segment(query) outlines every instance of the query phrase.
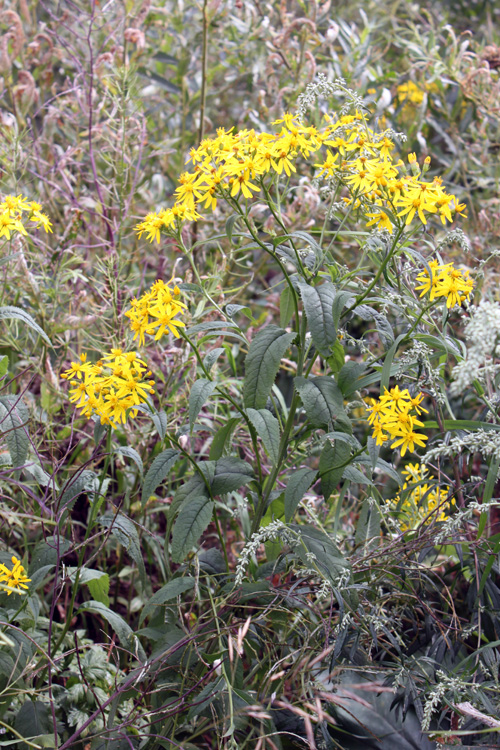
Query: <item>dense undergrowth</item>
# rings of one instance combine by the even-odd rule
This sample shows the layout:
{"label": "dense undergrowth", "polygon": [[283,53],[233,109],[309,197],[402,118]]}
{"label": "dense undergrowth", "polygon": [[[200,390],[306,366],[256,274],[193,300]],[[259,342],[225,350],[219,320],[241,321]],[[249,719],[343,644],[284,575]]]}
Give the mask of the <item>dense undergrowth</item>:
{"label": "dense undergrowth", "polygon": [[500,620],[499,401],[499,81],[498,11],[488,3],[466,2],[459,17],[446,1],[423,7],[398,1],[387,4],[272,2],[53,3],[21,1],[0,10],[0,233],[2,284],[0,303],[0,747],[97,750],[180,748],[403,748],[496,744],[499,707]]}

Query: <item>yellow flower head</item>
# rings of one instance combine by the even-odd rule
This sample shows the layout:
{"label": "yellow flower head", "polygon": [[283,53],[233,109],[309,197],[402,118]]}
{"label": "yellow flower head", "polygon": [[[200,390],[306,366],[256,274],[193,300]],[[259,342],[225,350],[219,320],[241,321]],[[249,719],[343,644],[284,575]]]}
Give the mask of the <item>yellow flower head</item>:
{"label": "yellow flower head", "polygon": [[3,589],[7,591],[9,597],[13,592],[22,593],[29,588],[26,584],[32,580],[26,576],[26,572],[20,561],[17,557],[12,556],[11,561],[13,565],[11,571],[5,564],[0,564],[0,589]]}

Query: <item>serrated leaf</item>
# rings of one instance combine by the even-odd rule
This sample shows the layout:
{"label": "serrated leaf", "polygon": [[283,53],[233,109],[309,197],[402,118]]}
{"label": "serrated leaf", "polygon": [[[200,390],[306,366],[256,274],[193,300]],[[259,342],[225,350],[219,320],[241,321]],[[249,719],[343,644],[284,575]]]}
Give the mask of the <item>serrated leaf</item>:
{"label": "serrated leaf", "polygon": [[204,358],[203,363],[205,368],[209,371],[213,366],[220,356],[225,350],[221,347],[217,347],[208,353]]}
{"label": "serrated leaf", "polygon": [[380,514],[377,506],[372,500],[372,504],[367,497],[363,503],[358,521],[356,527],[355,540],[357,545],[363,545],[366,549],[370,549],[378,544],[381,524]]}
{"label": "serrated leaf", "polygon": [[295,333],[288,333],[283,329],[273,325],[269,325],[258,332],[251,342],[245,362],[245,377],[243,389],[243,398],[245,407],[260,409],[264,408],[280,366],[281,360],[295,338]]}
{"label": "serrated leaf", "polygon": [[298,506],[304,495],[315,480],[317,473],[314,469],[302,468],[296,471],[288,478],[284,498],[285,519],[286,523],[290,522]]}
{"label": "serrated leaf", "polygon": [[327,376],[320,376],[306,379],[300,375],[294,379],[295,387],[299,394],[309,419],[313,426],[320,427],[327,427],[332,424],[337,428],[344,427],[346,431],[351,431],[350,424],[343,405],[343,396],[334,379]]}
{"label": "serrated leaf", "polygon": [[[17,713],[14,724],[16,731],[22,736],[36,743],[37,738],[43,735],[47,735],[52,728],[49,704],[37,700],[33,701],[28,698],[23,704]],[[18,746],[19,750],[27,750],[31,747],[26,743],[19,741]]]}
{"label": "serrated leaf", "polygon": [[93,600],[86,602],[78,609],[77,613],[86,612],[100,616],[107,621],[118,637],[121,643],[129,647],[135,647],[137,644],[137,650],[140,660],[146,660],[146,654],[135,637],[132,629],[122,617],[108,607],[101,603]]}
{"label": "serrated leaf", "polygon": [[88,470],[83,470],[68,482],[63,489],[59,499],[59,507],[69,510],[76,500],[78,496],[84,493],[89,493],[95,495],[99,490],[99,480],[95,472]]}
{"label": "serrated leaf", "polygon": [[199,414],[205,403],[215,390],[216,386],[216,382],[205,379],[199,379],[192,385],[189,397],[189,420],[191,432],[194,424]]}
{"label": "serrated leaf", "polygon": [[120,446],[119,448],[115,449],[114,453],[130,458],[135,463],[139,470],[140,474],[142,478],[143,472],[143,464],[142,460],[140,456],[136,450],[130,447],[126,446]]}
{"label": "serrated leaf", "polygon": [[153,611],[155,607],[160,606],[180,596],[193,588],[195,584],[195,578],[184,577],[182,578],[174,578],[153,594],[148,600],[141,613],[139,623],[141,625],[146,617]]}
{"label": "serrated leaf", "polygon": [[[109,607],[109,593],[110,579],[107,573],[97,570],[96,569],[80,568],[80,574],[78,580],[80,584],[87,584],[92,597],[97,601]],[[71,581],[75,583],[78,570],[79,569],[75,567],[65,569]]]}
{"label": "serrated leaf", "polygon": [[[176,490],[171,504],[168,510],[168,515],[169,519],[173,519],[177,512],[184,502],[195,498],[201,496],[209,497],[209,493],[206,481],[204,479],[198,472],[192,476],[182,485]],[[214,462],[210,462],[212,466],[216,463]]]}
{"label": "serrated leaf", "polygon": [[171,550],[172,560],[177,563],[181,563],[185,558],[193,546],[195,546],[203,532],[205,531],[211,520],[214,506],[213,501],[209,498],[202,496],[184,502],[179,511],[173,530],[172,535]]}
{"label": "serrated leaf", "polygon": [[336,294],[336,290],[332,283],[327,281],[319,286],[314,287],[304,283],[299,283],[299,288],[307,318],[308,323],[312,338],[318,352],[324,357],[330,356],[330,349],[335,343],[337,339],[337,332],[332,311],[333,304]]}
{"label": "serrated leaf", "polygon": [[32,316],[22,309],[14,306],[4,306],[0,308],[0,320],[5,319],[15,319],[20,320],[40,335],[41,338],[51,347],[53,346],[49,338],[42,329],[35,321]]}
{"label": "serrated leaf", "polygon": [[109,512],[98,518],[98,523],[107,528],[111,528],[111,533],[125,549],[137,565],[142,585],[145,586],[146,580],[146,572],[137,529],[134,523],[125,515],[120,512],[116,514]]}
{"label": "serrated leaf", "polygon": [[279,458],[280,433],[278,420],[266,409],[257,410],[252,408],[247,408],[247,414],[254,427],[258,435],[262,440],[264,448],[270,457],[274,465],[277,465]]}
{"label": "serrated leaf", "polygon": [[27,425],[29,417],[28,409],[19,397],[11,396],[0,396],[0,432],[4,435],[11,458],[13,467],[20,468],[25,464],[29,449],[30,443],[27,431]]}
{"label": "serrated leaf", "polygon": [[149,498],[155,491],[159,485],[166,477],[171,468],[173,467],[180,456],[180,452],[174,449],[166,449],[154,459],[145,477],[142,492],[142,504],[146,503]]}
{"label": "serrated leaf", "polygon": [[210,460],[217,460],[221,458],[226,450],[230,450],[231,446],[231,436],[241,420],[238,416],[230,419],[218,429],[213,438],[210,448],[209,456]]}
{"label": "serrated leaf", "polygon": [[321,492],[324,498],[327,502],[337,486],[343,475],[346,463],[348,462],[351,454],[351,445],[343,441],[336,440],[333,446],[328,440],[324,446],[320,457],[319,466],[319,472],[321,476]]}
{"label": "serrated leaf", "polygon": [[340,575],[350,568],[349,564],[342,555],[330,537],[321,530],[311,526],[306,526],[293,524],[289,527],[301,538],[302,544],[294,548],[294,552],[302,561],[306,566],[310,567],[310,563],[307,557],[307,553],[312,553],[315,557],[314,562],[333,583],[337,582]]}
{"label": "serrated leaf", "polygon": [[211,489],[212,495],[218,495],[236,490],[250,482],[254,477],[253,469],[248,463],[239,458],[232,456],[228,456],[220,459],[215,462],[199,462],[198,467],[205,476]]}
{"label": "serrated leaf", "polygon": [[279,306],[280,310],[280,326],[283,328],[287,326],[295,312],[294,295],[295,293],[287,283],[284,288],[280,296]]}

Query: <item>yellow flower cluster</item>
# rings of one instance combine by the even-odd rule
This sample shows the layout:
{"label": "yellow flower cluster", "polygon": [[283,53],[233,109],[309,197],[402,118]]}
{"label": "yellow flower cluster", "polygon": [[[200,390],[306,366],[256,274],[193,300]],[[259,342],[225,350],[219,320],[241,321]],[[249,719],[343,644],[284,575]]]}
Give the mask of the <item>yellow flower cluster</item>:
{"label": "yellow flower cluster", "polygon": [[397,96],[400,102],[408,102],[412,104],[419,105],[423,102],[425,92],[411,80],[410,80],[397,86]]}
{"label": "yellow flower cluster", "polygon": [[139,299],[133,299],[131,303],[131,309],[124,313],[130,320],[130,327],[134,334],[134,340],[139,336],[139,344],[143,346],[146,334],[153,336],[156,341],[164,335],[166,331],[170,331],[175,337],[179,339],[178,327],[185,327],[185,323],[174,318],[177,314],[182,314],[186,308],[185,304],[175,298],[181,293],[177,285],[172,289],[161,280],[157,280],[152,286],[149,292],[144,293]]}
{"label": "yellow flower cluster", "polygon": [[[0,203],[0,238],[5,237],[8,241],[11,237],[11,233],[19,233],[27,237],[28,233],[22,220],[26,218],[37,226],[43,226],[46,232],[52,232],[50,220],[45,214],[41,212],[42,206],[35,202],[30,202],[21,195],[17,196],[7,195]],[[23,217],[23,213],[28,215]]]}
{"label": "yellow flower cluster", "polygon": [[21,593],[29,588],[26,584],[32,580],[26,576],[26,572],[20,561],[17,557],[12,556],[11,560],[13,567],[11,571],[4,563],[0,563],[0,589],[8,586],[7,592],[9,596],[14,592],[10,589],[14,589]]}
{"label": "yellow flower cluster", "polygon": [[457,305],[461,305],[463,301],[468,300],[474,288],[474,282],[470,277],[467,269],[456,269],[452,263],[440,265],[437,259],[429,262],[430,274],[426,269],[417,275],[417,280],[421,285],[415,287],[415,291],[421,291],[420,298],[428,293],[430,301],[440,298],[446,298],[446,302],[447,308]]}
{"label": "yellow flower cluster", "polygon": [[81,354],[79,362],[72,362],[70,368],[62,373],[61,377],[72,382],[73,387],[70,391],[70,401],[74,402],[78,408],[82,408],[81,414],[89,418],[94,414],[99,416],[102,424],[109,424],[115,429],[120,422],[125,423],[128,415],[135,417],[138,412],[134,407],[146,402],[149,394],[154,394],[154,381],[149,379],[152,374],[143,360],[139,358],[136,352],[125,352],[120,349],[113,349],[94,364],[87,362],[87,354]]}
{"label": "yellow flower cluster", "polygon": [[403,485],[404,499],[401,503],[400,495],[387,501],[390,510],[398,512],[398,522],[402,531],[408,531],[414,529],[423,523],[427,524],[435,520],[439,522],[446,520],[448,514],[455,502],[454,497],[447,501],[448,491],[438,486],[435,478],[429,471],[426,466],[417,463],[408,465],[402,473],[406,480]]}
{"label": "yellow flower cluster", "polygon": [[428,159],[421,171],[415,158],[410,158],[410,172],[401,160],[395,162],[392,155],[395,147],[388,131],[376,132],[369,127],[364,116],[358,113],[337,117],[326,116],[326,126],[320,129],[302,124],[294,115],[286,114],[272,124],[281,126],[278,133],[258,132],[246,129],[236,132],[219,129],[215,138],[205,138],[198,148],[191,150],[189,160],[193,165],[193,171],[181,173],[175,193],[176,201],[173,207],[149,215],[135,227],[139,237],[144,233],[150,241],[159,241],[162,233],[174,235],[183,222],[201,218],[197,210],[199,206],[214,210],[222,197],[230,203],[238,200],[241,195],[249,201],[265,186],[264,175],[271,174],[271,183],[277,175],[285,175],[289,178],[296,169],[295,162],[300,155],[306,159],[326,146],[325,160],[314,164],[319,170],[317,177],[334,177],[350,191],[352,197],[344,197],[345,202],[362,211],[368,220],[367,226],[375,226],[392,232],[395,223],[399,228],[410,224],[416,216],[425,225],[429,214],[436,214],[444,224],[463,214],[465,206],[443,189],[441,178],[435,177],[431,182],[420,179],[430,166]]}
{"label": "yellow flower cluster", "polygon": [[378,400],[371,399],[371,406],[366,407],[369,412],[368,422],[373,428],[372,437],[376,439],[376,445],[382,445],[389,440],[393,440],[391,448],[401,447],[401,456],[405,455],[406,451],[414,452],[416,445],[423,447],[428,437],[424,434],[415,432],[415,427],[422,427],[423,423],[416,417],[427,410],[421,406],[424,396],[421,392],[412,398],[407,388],[401,391],[398,385],[389,390],[385,390]]}

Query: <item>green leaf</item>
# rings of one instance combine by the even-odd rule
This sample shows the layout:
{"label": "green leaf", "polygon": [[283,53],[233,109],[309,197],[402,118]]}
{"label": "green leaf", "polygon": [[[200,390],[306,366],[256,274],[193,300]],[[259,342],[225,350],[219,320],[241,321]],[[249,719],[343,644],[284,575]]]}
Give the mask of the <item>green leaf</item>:
{"label": "green leaf", "polygon": [[298,506],[304,495],[315,480],[317,473],[314,469],[302,468],[293,473],[288,479],[285,491],[284,506],[285,504],[285,520],[288,524],[293,516]]}
{"label": "green leaf", "polygon": [[144,587],[146,583],[146,574],[139,536],[136,525],[125,515],[120,512],[115,514],[108,512],[98,518],[98,523],[106,528],[111,528],[111,533],[124,548],[137,565],[141,582]]}
{"label": "green leaf", "polygon": [[[98,570],[81,567],[78,580],[80,584],[85,584],[88,586],[91,596],[97,601],[109,607],[109,594],[110,580],[108,574]],[[66,570],[71,581],[75,584],[78,568],[69,566]]]}
{"label": "green leaf", "polygon": [[14,306],[5,306],[0,308],[0,320],[5,319],[16,319],[20,320],[35,331],[50,347],[52,347],[52,343],[46,334],[29,314],[22,309]]}
{"label": "green leaf", "polygon": [[[363,379],[359,378],[366,368],[366,364],[350,360],[343,364],[337,376],[337,383],[343,394],[344,398],[348,398],[357,390],[361,389]],[[375,376],[375,379],[379,378],[378,372]]]}
{"label": "green leaf", "polygon": [[173,529],[172,535],[171,550],[172,560],[177,563],[181,563],[185,558],[193,546],[196,545],[201,535],[205,530],[211,521],[214,505],[213,501],[209,498],[201,496],[183,503],[181,507]]}
{"label": "green leaf", "polygon": [[343,396],[334,379],[327,376],[320,376],[307,379],[301,376],[294,378],[294,383],[302,401],[308,417],[313,426],[327,428],[332,424],[338,429],[343,427],[345,431],[352,432],[351,426],[343,405]]}
{"label": "green leaf", "polygon": [[144,67],[138,68],[138,73],[148,79],[153,81],[169,92],[175,94],[181,93],[181,89],[176,85],[171,82],[158,74]]}
{"label": "green leaf", "polygon": [[336,295],[332,305],[332,318],[335,330],[337,331],[339,326],[340,319],[343,308],[349,303],[349,304],[355,299],[351,292],[343,290],[344,291],[339,291]]}
{"label": "green leaf", "polygon": [[57,565],[59,561],[71,547],[71,541],[60,537],[49,536],[37,544],[31,555],[28,571],[28,575],[31,579],[39,569],[45,569],[45,573],[51,567]]}
{"label": "green leaf", "polygon": [[[183,503],[201,496],[209,497],[209,492],[206,481],[204,479],[199,473],[196,473],[187,480],[184,484],[179,487],[175,493],[171,504],[168,510],[168,516],[171,521],[174,518],[178,510]],[[215,462],[205,462],[209,463],[214,466]]]}
{"label": "green leaf", "polygon": [[321,492],[327,502],[341,479],[344,472],[345,466],[349,460],[351,453],[350,445],[340,440],[335,440],[334,446],[328,441],[326,441],[321,454],[319,464],[319,472],[321,476]]}
{"label": "green leaf", "polygon": [[64,487],[59,498],[59,508],[70,510],[79,495],[86,493],[94,495],[99,491],[99,480],[95,472],[88,470],[84,470],[72,478]]}
{"label": "green leaf", "polygon": [[[500,425],[496,424],[472,420],[443,420],[443,427],[444,431],[457,430],[476,430],[480,429],[489,430],[500,430]],[[424,429],[439,429],[439,426],[437,422],[432,420],[428,420],[424,422]]]}
{"label": "green leaf", "polygon": [[250,482],[254,478],[253,469],[248,463],[237,457],[229,456],[220,459],[215,462],[208,461],[199,463],[198,468],[205,476],[210,487],[212,495],[218,495],[236,490]]}
{"label": "green leaf", "polygon": [[250,407],[256,409],[263,409],[266,405],[267,400],[280,366],[281,360],[287,350],[291,345],[296,335],[274,325],[269,325],[258,332],[251,342],[245,362],[245,377],[243,389],[243,398],[245,407]]}
{"label": "green leaf", "polygon": [[[14,724],[16,731],[31,742],[36,742],[37,738],[43,735],[48,735],[52,727],[49,704],[37,700],[33,701],[28,698],[23,704],[17,713]],[[18,746],[19,750],[27,750],[31,747],[26,743],[20,741]]]}
{"label": "green leaf", "polygon": [[287,326],[295,312],[294,297],[295,292],[294,292],[287,283],[284,288],[280,296],[279,306],[280,310],[280,324],[283,329]]}
{"label": "green leaf", "polygon": [[9,364],[9,359],[7,355],[3,355],[0,359],[0,378],[2,378],[7,372]]}
{"label": "green leaf", "polygon": [[216,387],[216,382],[205,379],[198,379],[193,385],[189,397],[189,420],[191,433],[195,422],[204,404],[212,394]]}
{"label": "green leaf", "polygon": [[162,441],[165,437],[167,426],[167,416],[164,410],[157,411],[155,407],[147,401],[143,403],[135,406],[136,409],[146,414],[151,418]]}
{"label": "green leaf", "polygon": [[29,418],[28,409],[18,396],[0,396],[0,432],[4,435],[10,455],[13,467],[20,468],[24,466],[29,451],[30,443],[26,428]]}
{"label": "green leaf", "polygon": [[237,426],[241,421],[240,417],[229,418],[223,426],[218,429],[213,438],[210,448],[209,456],[210,460],[216,460],[221,458],[225,452],[231,448],[231,438]]}
{"label": "green leaf", "polygon": [[354,313],[366,321],[374,320],[375,324],[384,345],[389,347],[394,341],[394,335],[392,327],[386,317],[374,309],[367,305],[360,305],[355,309]]}
{"label": "green leaf", "polygon": [[148,471],[145,477],[142,492],[142,503],[145,504],[149,498],[155,491],[161,482],[166,478],[168,473],[180,457],[180,452],[174,449],[169,448],[162,452],[155,458]]}
{"label": "green leaf", "polygon": [[333,345],[331,349],[331,354],[327,357],[327,361],[329,365],[332,372],[337,374],[341,370],[345,363],[345,352],[344,348],[338,338]]}
{"label": "green leaf", "polygon": [[380,534],[381,520],[379,511],[377,505],[372,501],[370,504],[370,499],[366,498],[363,503],[356,528],[355,540],[357,545],[363,545],[366,549],[370,549],[378,545]]}
{"label": "green leaf", "polygon": [[262,440],[264,448],[270,457],[274,465],[277,465],[279,458],[280,433],[278,420],[268,410],[264,409],[259,410],[248,408],[247,414],[254,427],[258,435]]}
{"label": "green leaf", "polygon": [[373,481],[357,468],[353,466],[346,466],[343,473],[343,478],[362,485],[368,484],[373,486],[374,485]]}
{"label": "green leaf", "polygon": [[319,353],[324,357],[328,357],[331,353],[330,349],[335,343],[337,339],[337,332],[332,312],[333,304],[336,294],[335,288],[332,283],[327,281],[319,286],[315,287],[299,282],[299,288],[307,318],[313,341]]}
{"label": "green leaf", "polygon": [[204,358],[203,363],[206,370],[210,371],[213,366],[220,356],[225,350],[221,347],[217,347],[208,353]]}
{"label": "green leaf", "polygon": [[90,601],[85,603],[78,609],[77,614],[84,612],[88,612],[101,617],[107,621],[118,637],[121,643],[136,650],[140,659],[145,661],[146,655],[137,640],[132,629],[122,617],[105,605],[97,601]]}
{"label": "green leaf", "polygon": [[302,544],[294,548],[294,552],[308,568],[311,565],[307,558],[307,553],[311,553],[315,555],[315,563],[324,574],[329,577],[332,582],[336,583],[340,575],[350,568],[350,566],[329,536],[319,529],[311,526],[306,526],[293,524],[289,527],[300,537]]}
{"label": "green leaf", "polygon": [[120,446],[119,448],[115,449],[114,453],[130,458],[135,463],[139,470],[141,477],[143,474],[143,464],[142,460],[140,456],[136,450],[130,447],[126,446]]}
{"label": "green leaf", "polygon": [[190,577],[184,577],[182,578],[175,578],[170,581],[149,598],[141,613],[139,623],[141,625],[146,617],[153,611],[155,607],[161,606],[192,589],[195,584],[195,579]]}

